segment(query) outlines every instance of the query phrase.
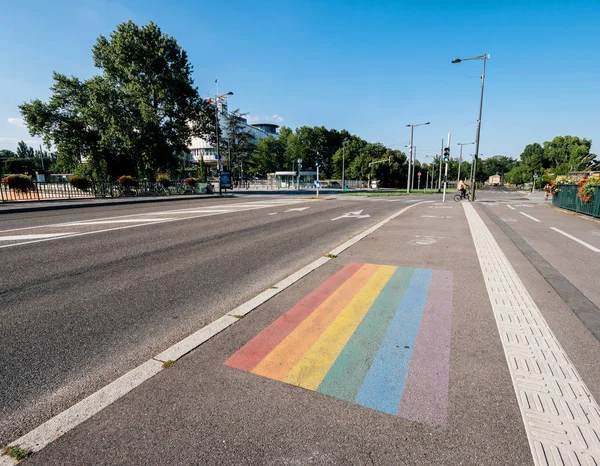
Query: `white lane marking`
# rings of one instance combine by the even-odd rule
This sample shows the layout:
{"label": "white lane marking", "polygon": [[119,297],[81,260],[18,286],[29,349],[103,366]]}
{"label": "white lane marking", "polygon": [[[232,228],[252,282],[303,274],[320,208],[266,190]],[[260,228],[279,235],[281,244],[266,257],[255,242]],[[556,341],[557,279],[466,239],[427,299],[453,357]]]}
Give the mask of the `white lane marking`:
{"label": "white lane marking", "polygon": [[303,211],[308,209],[311,207],[301,207],[299,208],[292,208],[284,211],[284,212]]}
{"label": "white lane marking", "polygon": [[119,219],[111,220],[89,221],[85,221],[70,223],[63,224],[63,226],[74,226],[97,225],[107,224],[130,223],[138,223],[142,222],[153,223],[153,222],[157,223],[170,221],[175,220],[172,218],[138,218],[134,219]]}
{"label": "white lane marking", "polygon": [[270,216],[272,215],[276,215],[279,213],[276,212],[271,213],[267,214]]}
{"label": "white lane marking", "polygon": [[523,212],[519,212],[520,214],[525,216],[526,217],[530,218],[530,219],[535,221],[537,222],[541,222],[540,220],[533,217]]}
{"label": "white lane marking", "polygon": [[[99,221],[153,215],[153,216],[192,213],[200,212],[213,213],[218,213],[237,212],[231,209],[234,207],[241,207],[240,211],[245,210],[254,210],[254,208],[272,207],[278,205],[291,205],[303,202],[312,202],[312,200],[303,199],[301,200],[288,200],[290,199],[281,200],[275,199],[268,205],[256,202],[218,205],[205,207],[198,209],[185,208],[177,210],[171,210],[148,213],[130,214],[118,216],[91,219],[88,221]],[[74,223],[70,222],[68,223],[62,223],[42,225],[4,230],[0,230],[0,234],[9,232],[30,230],[35,229],[60,227]],[[82,223],[87,220],[81,220]],[[225,207],[228,209],[223,209]]]}
{"label": "white lane marking", "polygon": [[600,236],[600,231],[593,231],[592,234],[594,236]]}
{"label": "white lane marking", "polygon": [[445,219],[450,219],[454,217],[450,216],[446,216],[430,215],[423,215],[420,217],[424,218],[428,218]]}
{"label": "white lane marking", "polygon": [[48,238],[52,238],[67,235],[71,235],[75,233],[64,233],[40,234],[20,235],[0,236],[0,241],[8,241],[31,240]]}
{"label": "white lane marking", "polygon": [[[138,224],[120,227],[110,228],[94,231],[64,235],[60,237],[47,238],[16,243],[5,245],[1,245],[0,249],[5,248],[42,242],[55,240],[69,237],[82,236],[126,229],[150,225],[155,223],[142,223]],[[196,219],[204,217],[226,213],[228,211],[213,211],[201,215],[179,218],[174,218],[163,223]],[[52,225],[40,226],[39,228],[61,227],[70,224],[56,224]],[[30,227],[30,228],[7,230],[5,231],[18,231],[39,227]],[[112,217],[113,218],[117,218],[130,217],[134,215],[128,215],[130,216]],[[258,208],[251,208],[245,210],[255,210]],[[157,215],[161,213],[156,213],[153,215]],[[109,220],[112,218],[108,218],[105,220]],[[100,221],[104,219],[96,219]],[[4,233],[1,230],[0,233]]]}
{"label": "white lane marking", "polygon": [[464,207],[492,308],[499,332],[535,465],[564,464],[599,464],[600,457],[600,408],[552,331],[506,256],[472,205],[464,203]]}
{"label": "white lane marking", "polygon": [[600,252],[600,249],[585,242],[561,230],[554,227],[549,228],[567,237],[591,250],[595,252]]}
{"label": "white lane marking", "polygon": [[149,360],[64,411],[39,426],[23,436],[10,443],[10,445],[17,445],[26,450],[37,453],[47,445],[71,430],[135,388],[159,372],[163,369],[163,363],[155,360]]}
{"label": "white lane marking", "polygon": [[331,219],[331,221],[333,221],[344,218],[367,218],[371,216],[367,214],[363,215],[360,214],[364,211],[362,210],[357,210],[359,211],[349,212],[335,218]]}
{"label": "white lane marking", "polygon": [[[96,392],[9,444],[10,446],[18,445],[27,450],[34,452],[39,451],[52,442],[115,401],[163,369],[162,364],[170,360],[175,361],[233,324],[239,319],[298,281],[306,275],[330,261],[330,257],[321,257],[314,261],[238,307],[157,355]],[[329,252],[329,255],[336,256],[417,204],[408,206],[361,233]],[[17,462],[6,456],[0,456],[0,466],[17,464]]]}
{"label": "white lane marking", "polygon": [[507,205],[507,207],[513,210],[516,210],[516,208],[510,205]]}

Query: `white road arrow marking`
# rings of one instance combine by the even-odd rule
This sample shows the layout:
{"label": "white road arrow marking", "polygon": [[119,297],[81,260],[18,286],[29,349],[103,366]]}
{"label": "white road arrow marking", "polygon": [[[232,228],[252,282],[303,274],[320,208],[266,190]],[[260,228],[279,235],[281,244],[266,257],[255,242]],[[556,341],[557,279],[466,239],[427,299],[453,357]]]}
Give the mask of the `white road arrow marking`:
{"label": "white road arrow marking", "polygon": [[363,210],[357,210],[359,211],[349,212],[343,215],[330,220],[334,221],[343,218],[366,218],[371,216],[369,214],[361,215]]}
{"label": "white road arrow marking", "polygon": [[286,212],[299,211],[303,211],[308,209],[311,207],[301,207],[297,208],[292,208],[285,211]]}

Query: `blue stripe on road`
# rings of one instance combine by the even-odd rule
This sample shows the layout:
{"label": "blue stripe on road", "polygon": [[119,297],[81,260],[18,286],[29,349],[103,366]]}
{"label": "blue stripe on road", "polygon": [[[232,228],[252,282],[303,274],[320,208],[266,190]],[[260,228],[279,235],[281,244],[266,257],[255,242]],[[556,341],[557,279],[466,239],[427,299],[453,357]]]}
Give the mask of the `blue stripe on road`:
{"label": "blue stripe on road", "polygon": [[432,270],[416,269],[411,281],[381,344],[381,345],[356,397],[355,402],[360,405],[387,413],[397,415],[414,348],[432,277]]}

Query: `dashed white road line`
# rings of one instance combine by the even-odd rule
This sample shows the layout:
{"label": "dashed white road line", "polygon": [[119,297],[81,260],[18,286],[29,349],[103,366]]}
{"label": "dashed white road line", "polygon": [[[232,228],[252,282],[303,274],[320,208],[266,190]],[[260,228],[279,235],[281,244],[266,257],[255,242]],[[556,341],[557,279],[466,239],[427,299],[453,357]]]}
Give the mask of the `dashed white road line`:
{"label": "dashed white road line", "polygon": [[[407,206],[394,214],[347,241],[331,251],[325,256],[319,258],[233,310],[167,349],[71,407],[47,421],[28,433],[10,443],[9,446],[18,446],[33,453],[37,452],[114,402],[121,397],[162,370],[165,362],[177,360],[233,324],[245,315],[295,283],[303,277],[331,260],[331,256],[336,256],[411,208],[421,203]],[[13,466],[19,462],[3,454],[0,458],[0,466]],[[130,225],[122,228],[132,228],[140,225]]]}
{"label": "dashed white road line", "polygon": [[507,205],[507,207],[513,210],[516,210],[513,206],[509,205]]}
{"label": "dashed white road line", "polygon": [[549,228],[565,236],[578,243],[595,252],[600,252],[600,249],[594,246],[589,244],[584,241],[569,234],[561,230],[554,227]]}
{"label": "dashed white road line", "polygon": [[526,217],[530,218],[530,219],[535,221],[536,222],[541,222],[540,220],[534,217],[523,212],[519,212],[520,214],[525,216]]}

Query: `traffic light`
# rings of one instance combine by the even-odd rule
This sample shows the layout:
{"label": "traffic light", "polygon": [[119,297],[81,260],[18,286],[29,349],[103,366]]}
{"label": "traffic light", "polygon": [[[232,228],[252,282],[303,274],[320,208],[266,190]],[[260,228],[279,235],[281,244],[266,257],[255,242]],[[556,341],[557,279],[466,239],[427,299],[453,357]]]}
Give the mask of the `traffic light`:
{"label": "traffic light", "polygon": [[447,147],[445,149],[444,147],[443,160],[446,163],[448,163],[450,159],[450,149],[451,148]]}
{"label": "traffic light", "polygon": [[318,167],[319,166],[319,162],[317,162],[319,161],[315,162],[315,167]]}

